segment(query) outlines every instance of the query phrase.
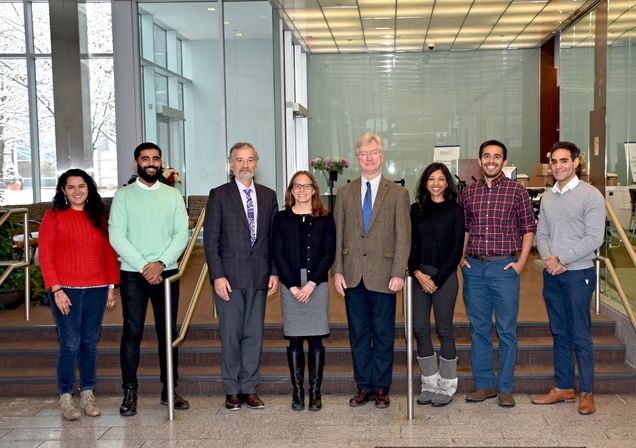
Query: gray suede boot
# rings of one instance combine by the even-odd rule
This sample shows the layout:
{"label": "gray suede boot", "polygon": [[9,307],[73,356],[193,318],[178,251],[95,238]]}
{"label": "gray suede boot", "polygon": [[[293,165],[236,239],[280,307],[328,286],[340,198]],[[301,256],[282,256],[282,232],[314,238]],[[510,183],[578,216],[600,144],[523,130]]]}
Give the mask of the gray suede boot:
{"label": "gray suede boot", "polygon": [[421,378],[422,382],[421,393],[416,399],[417,403],[423,405],[431,403],[435,394],[439,392],[438,382],[439,374],[437,364],[437,356],[434,354],[427,357],[417,357],[417,360],[422,373]]}
{"label": "gray suede boot", "polygon": [[431,402],[433,406],[438,407],[444,406],[450,403],[457,389],[458,384],[457,371],[457,366],[458,358],[448,360],[440,356],[439,361],[440,363],[439,368],[438,391],[433,397]]}

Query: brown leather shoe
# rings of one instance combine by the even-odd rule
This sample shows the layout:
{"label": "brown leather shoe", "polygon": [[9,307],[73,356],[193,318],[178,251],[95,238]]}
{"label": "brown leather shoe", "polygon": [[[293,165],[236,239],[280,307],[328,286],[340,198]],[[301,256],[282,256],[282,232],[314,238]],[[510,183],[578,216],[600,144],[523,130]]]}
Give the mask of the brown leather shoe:
{"label": "brown leather shoe", "polygon": [[497,391],[493,388],[489,389],[482,389],[469,393],[465,396],[465,400],[471,402],[480,402],[485,400],[491,398],[497,397]]}
{"label": "brown leather shoe", "polygon": [[498,405],[502,407],[514,407],[516,404],[512,393],[505,393],[499,392],[498,395]]}
{"label": "brown leather shoe", "polygon": [[240,398],[238,394],[227,394],[226,397],[225,404],[225,408],[231,411],[239,410],[241,407],[241,402]]}
{"label": "brown leather shoe", "polygon": [[260,399],[256,393],[252,393],[250,394],[242,394],[241,399],[242,397],[242,401],[246,404],[248,408],[255,409],[263,409],[265,406],[264,402]]}
{"label": "brown leather shoe", "polygon": [[352,407],[357,407],[365,404],[373,398],[373,394],[371,394],[358,388],[355,394],[349,401],[349,405]]}
{"label": "brown leather shoe", "polygon": [[585,415],[589,415],[594,413],[596,409],[595,408],[595,404],[593,398],[592,393],[582,392],[580,393],[578,409],[579,414]]}
{"label": "brown leather shoe", "polygon": [[575,401],[575,393],[574,389],[562,389],[554,387],[547,393],[543,395],[534,397],[532,399],[532,404],[545,405],[553,404],[561,402],[571,402]]}
{"label": "brown leather shoe", "polygon": [[380,409],[388,408],[390,405],[390,399],[388,393],[380,390],[381,391],[377,391],[374,399],[376,408],[382,408]]}

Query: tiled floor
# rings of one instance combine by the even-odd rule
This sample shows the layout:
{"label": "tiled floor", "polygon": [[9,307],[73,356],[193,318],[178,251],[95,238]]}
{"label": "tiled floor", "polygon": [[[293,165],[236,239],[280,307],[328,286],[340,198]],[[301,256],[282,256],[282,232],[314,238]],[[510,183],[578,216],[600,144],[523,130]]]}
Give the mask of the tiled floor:
{"label": "tiled floor", "polygon": [[126,418],[118,416],[119,397],[98,397],[104,415],[97,418],[82,417],[81,421],[65,422],[60,418],[55,397],[31,398],[0,398],[0,448],[22,447],[102,447],[148,448],[155,447],[314,447],[487,446],[496,447],[519,446],[528,447],[551,446],[632,448],[636,446],[635,420],[636,396],[600,395],[596,397],[598,412],[591,416],[579,416],[574,403],[545,406],[533,406],[528,395],[517,395],[517,407],[502,410],[493,399],[483,403],[466,403],[460,394],[448,407],[436,408],[415,405],[415,420],[409,422],[406,417],[406,397],[398,395],[392,396],[392,406],[385,410],[378,410],[371,404],[355,409],[348,407],[348,396],[328,395],[324,397],[324,409],[319,412],[293,412],[289,407],[289,396],[265,396],[266,410],[243,409],[237,412],[224,411],[222,396],[190,396],[191,407],[189,411],[177,412],[175,422],[168,421],[166,408],[158,403],[158,397],[146,396],[140,398],[138,416]]}

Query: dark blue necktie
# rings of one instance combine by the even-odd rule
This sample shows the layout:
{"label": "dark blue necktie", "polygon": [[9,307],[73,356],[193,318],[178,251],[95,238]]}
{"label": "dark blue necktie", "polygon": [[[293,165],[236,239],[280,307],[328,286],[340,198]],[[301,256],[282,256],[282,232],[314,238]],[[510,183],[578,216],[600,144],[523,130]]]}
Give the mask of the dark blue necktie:
{"label": "dark blue necktie", "polygon": [[371,186],[369,180],[366,183],[367,188],[364,199],[362,212],[363,220],[364,231],[365,235],[368,233],[368,229],[372,213],[372,195]]}

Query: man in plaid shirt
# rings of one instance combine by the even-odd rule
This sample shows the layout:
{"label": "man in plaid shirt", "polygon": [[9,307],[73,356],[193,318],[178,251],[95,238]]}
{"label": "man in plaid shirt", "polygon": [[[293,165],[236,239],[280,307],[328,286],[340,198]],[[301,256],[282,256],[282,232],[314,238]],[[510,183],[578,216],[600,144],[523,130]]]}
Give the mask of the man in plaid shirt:
{"label": "man in plaid shirt", "polygon": [[[536,230],[536,223],[528,193],[520,184],[505,177],[502,170],[507,158],[507,150],[504,144],[495,140],[488,140],[479,147],[479,161],[484,177],[465,189],[462,195],[466,226],[464,258],[462,262],[463,286],[463,298],[471,325],[471,361],[476,390],[466,395],[466,401],[477,402],[498,396],[498,405],[510,408],[516,404],[512,395],[517,347],[516,331],[519,302],[520,274],[527,260]],[[493,368],[492,319],[493,310],[499,339],[499,370],[496,384]]]}

